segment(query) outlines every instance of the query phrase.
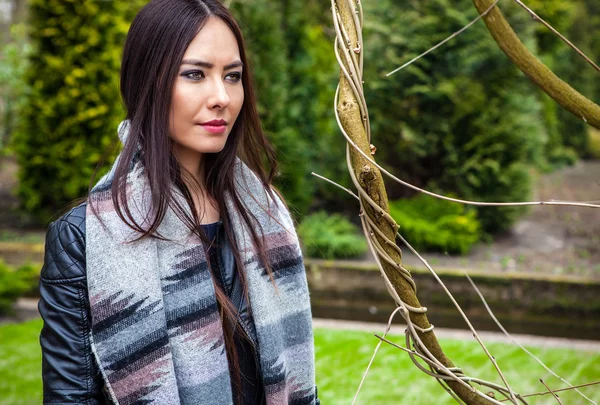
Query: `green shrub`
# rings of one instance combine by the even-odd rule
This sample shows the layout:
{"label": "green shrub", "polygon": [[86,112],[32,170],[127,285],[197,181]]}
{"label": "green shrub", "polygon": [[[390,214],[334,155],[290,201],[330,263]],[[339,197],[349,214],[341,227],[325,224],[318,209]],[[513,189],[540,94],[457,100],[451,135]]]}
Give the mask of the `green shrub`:
{"label": "green shrub", "polygon": [[600,130],[598,130],[594,128],[590,128],[589,139],[590,137],[589,148],[589,156],[593,159],[600,159]]}
{"label": "green shrub", "polygon": [[25,265],[15,269],[0,260],[0,315],[12,313],[12,304],[20,297],[31,293],[36,290],[39,280],[39,269],[32,265]]}
{"label": "green shrub", "polygon": [[[365,93],[368,102],[378,161],[411,183],[478,201],[492,201],[509,196],[513,202],[527,200],[531,185],[529,166],[542,166],[545,162],[545,147],[547,136],[544,126],[543,106],[533,86],[498,47],[483,24],[477,24],[440,48],[390,77],[385,78],[384,74],[414,57],[467,24],[476,13],[470,0],[428,0],[409,2],[382,0],[375,2],[365,2],[365,57],[369,62],[365,67]],[[478,218],[485,233],[496,233],[508,228],[522,209],[478,209]],[[534,25],[527,22],[527,17],[517,5],[507,2],[501,9],[520,29],[519,35],[526,44],[534,43]],[[392,199],[411,196],[404,188],[394,185],[389,192]]]}
{"label": "green shrub", "polygon": [[[554,73],[591,100],[598,101],[594,100],[598,90],[598,74],[584,59],[577,56],[569,47],[565,45],[556,37],[557,49],[552,54],[555,61]],[[573,8],[572,17],[569,21],[569,27],[561,32],[574,43],[593,60],[597,60],[592,51],[594,38],[593,33],[599,29],[595,25],[593,15],[582,0],[572,2],[565,2]],[[581,116],[576,116],[564,109],[559,107],[557,114],[559,130],[563,145],[572,149],[581,158],[589,155],[589,148],[588,125]]]}
{"label": "green shrub", "polygon": [[365,253],[367,249],[367,244],[363,236],[359,235],[359,231],[357,227],[342,216],[338,214],[334,214],[330,215],[323,211],[307,216],[298,227],[298,233],[300,238],[304,245],[305,253],[308,257],[322,257],[326,259],[351,258],[357,257]]}
{"label": "green shrub", "polygon": [[25,38],[25,24],[14,24],[10,30],[10,36],[11,42],[3,46],[0,52],[0,155],[6,155],[11,154],[8,145],[12,134],[18,124],[19,115],[17,113],[20,104],[26,92],[26,85],[23,77],[27,66],[26,60],[24,60],[29,48]]}
{"label": "green shrub", "polygon": [[287,54],[287,45],[283,29],[283,16],[277,3],[265,1],[254,2],[233,2],[231,11],[240,22],[248,48],[248,56],[252,66],[256,84],[258,99],[258,109],[265,132],[276,149],[280,174],[275,183],[280,188],[292,209],[306,212],[312,192],[312,186],[306,182],[308,176],[304,175],[308,166],[306,150],[309,145],[287,118],[290,100],[288,92],[290,63]]}
{"label": "green shrub", "polygon": [[413,247],[419,250],[439,251],[444,252],[466,254],[470,249],[481,238],[481,229],[476,210],[468,208],[460,204],[446,201],[424,195],[419,195],[410,199],[397,200],[390,203],[390,213],[400,226],[400,233]]}
{"label": "green shrub", "polygon": [[309,174],[313,171],[331,178],[340,178],[346,173],[343,144],[332,111],[332,98],[338,81],[339,69],[333,53],[329,14],[321,1],[316,0],[275,2],[271,0],[259,0],[251,2],[232,1],[231,11],[239,21],[244,34],[257,86],[258,107],[264,129],[276,149],[280,174],[275,183],[285,196],[293,215],[305,215],[315,200],[329,197],[339,203],[340,195],[326,183],[315,179]]}
{"label": "green shrub", "polygon": [[123,41],[134,12],[147,1],[138,0],[131,2],[83,0],[30,0],[29,5],[29,35],[31,50],[25,75],[28,91],[19,121],[22,123],[14,134],[13,144],[19,166],[19,183],[17,191],[23,209],[32,214],[42,223],[47,222],[50,217],[69,202],[86,194],[90,179],[105,150],[116,138],[117,125],[124,116],[119,90],[119,70]]}

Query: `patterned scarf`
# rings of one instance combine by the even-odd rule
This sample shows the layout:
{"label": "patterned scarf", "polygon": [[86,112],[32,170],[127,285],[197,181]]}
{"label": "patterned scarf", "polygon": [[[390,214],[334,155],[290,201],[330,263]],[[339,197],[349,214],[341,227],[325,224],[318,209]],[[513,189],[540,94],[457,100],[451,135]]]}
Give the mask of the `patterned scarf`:
{"label": "patterned scarf", "polygon": [[[171,209],[167,212],[158,230],[168,241],[148,238],[132,243],[137,233],[121,221],[113,206],[111,188],[118,157],[110,172],[98,182],[89,195],[86,219],[86,244],[87,276],[92,322],[91,345],[112,400],[120,405],[137,404],[233,404],[232,392],[221,319],[202,241],[187,229]],[[268,404],[315,404],[314,351],[308,290],[302,257],[292,220],[281,201],[271,199],[254,173],[238,159],[235,170],[237,190],[245,207],[255,215],[263,231],[266,254],[274,273],[276,289],[259,259],[247,227],[234,207],[230,198],[226,198],[236,242],[241,255],[248,286],[248,290],[257,336],[259,365]],[[146,224],[150,210],[150,190],[144,168],[139,157],[132,161],[127,178],[128,204],[137,223]],[[123,141],[128,132],[128,121],[119,126],[119,135]],[[102,222],[90,211],[92,203]]]}

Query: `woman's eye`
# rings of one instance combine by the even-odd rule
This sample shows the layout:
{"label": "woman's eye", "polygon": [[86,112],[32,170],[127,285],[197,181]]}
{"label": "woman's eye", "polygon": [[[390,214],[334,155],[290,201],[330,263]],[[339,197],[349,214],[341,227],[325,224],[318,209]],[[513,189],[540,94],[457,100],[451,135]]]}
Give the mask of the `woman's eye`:
{"label": "woman's eye", "polygon": [[241,72],[234,72],[227,75],[227,76],[231,82],[238,82],[241,80],[242,76]]}
{"label": "woman's eye", "polygon": [[197,80],[201,79],[205,77],[203,72],[201,71],[188,71],[190,72],[185,72],[181,75],[189,79],[196,80]]}

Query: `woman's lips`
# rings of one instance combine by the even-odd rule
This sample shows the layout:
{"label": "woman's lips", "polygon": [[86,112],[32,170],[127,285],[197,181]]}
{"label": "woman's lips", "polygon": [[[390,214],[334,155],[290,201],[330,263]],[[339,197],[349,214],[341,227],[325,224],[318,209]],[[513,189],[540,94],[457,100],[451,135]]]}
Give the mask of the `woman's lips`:
{"label": "woman's lips", "polygon": [[226,129],[226,125],[214,125],[202,124],[201,126],[208,132],[212,134],[219,134],[225,132]]}

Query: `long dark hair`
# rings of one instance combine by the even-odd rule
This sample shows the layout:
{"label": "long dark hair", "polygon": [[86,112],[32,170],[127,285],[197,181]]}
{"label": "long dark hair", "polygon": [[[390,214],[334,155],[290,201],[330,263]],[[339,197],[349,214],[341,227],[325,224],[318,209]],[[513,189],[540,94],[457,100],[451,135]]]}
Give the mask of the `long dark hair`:
{"label": "long dark hair", "polygon": [[[225,204],[224,196],[229,194],[235,207],[247,225],[260,259],[273,280],[263,241],[262,229],[253,214],[245,209],[234,185],[234,167],[237,156],[255,173],[267,192],[273,198],[272,180],[277,169],[273,148],[263,133],[258,113],[253,81],[241,31],[232,14],[218,0],[151,0],[137,15],[133,21],[125,42],[121,71],[121,91],[130,124],[129,133],[116,168],[112,185],[113,204],[120,218],[141,235],[139,239],[149,237],[159,237],[157,230],[168,208],[172,209],[188,228],[203,240],[208,240],[201,230],[192,192],[204,192],[216,202],[233,253],[244,292],[247,298],[247,284],[242,269],[243,265],[233,234],[231,220]],[[243,64],[242,77],[244,100],[241,110],[222,151],[203,156],[205,168],[205,189],[201,190],[197,181],[194,188],[193,177],[180,166],[172,151],[172,141],[169,136],[169,111],[172,99],[172,92],[182,58],[189,44],[209,18],[219,18],[228,25],[236,37]],[[151,189],[153,216],[148,225],[136,223],[127,203],[126,177],[138,148]],[[224,314],[222,321],[234,391],[241,398],[241,381],[239,363],[233,339],[234,325],[238,326],[236,309],[220,286],[214,282],[217,301]],[[185,197],[188,207],[181,206],[173,194],[174,185]]]}

